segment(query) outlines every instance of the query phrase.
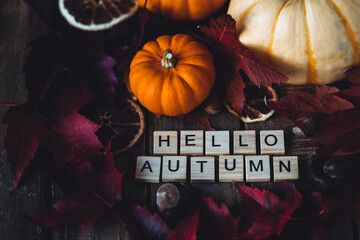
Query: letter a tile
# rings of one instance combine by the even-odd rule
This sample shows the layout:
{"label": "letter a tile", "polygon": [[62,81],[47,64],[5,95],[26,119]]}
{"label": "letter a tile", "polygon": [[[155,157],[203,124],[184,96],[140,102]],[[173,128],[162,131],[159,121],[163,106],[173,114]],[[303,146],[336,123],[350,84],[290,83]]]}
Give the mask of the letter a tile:
{"label": "letter a tile", "polygon": [[138,156],[137,158],[136,167],[135,178],[137,181],[141,181],[151,183],[159,183],[160,179],[160,175],[161,157],[147,156]]}
{"label": "letter a tile", "polygon": [[163,156],[162,175],[162,182],[184,182],[186,181],[187,161],[187,157],[185,156]]}
{"label": "letter a tile", "polygon": [[273,159],[274,179],[275,182],[285,180],[296,180],[299,178],[298,165],[298,157],[296,156],[274,156]]}
{"label": "letter a tile", "polygon": [[163,154],[176,155],[177,153],[177,146],[178,142],[177,135],[177,131],[154,131],[154,138],[153,145],[154,155],[159,155]]}
{"label": "letter a tile", "polygon": [[253,155],[255,156],[248,155],[250,156],[245,156],[246,174],[246,181],[249,182],[269,182],[271,177],[270,174],[270,159],[269,155]]}
{"label": "letter a tile", "polygon": [[191,182],[215,182],[215,162],[214,157],[191,157]]}
{"label": "letter a tile", "polygon": [[285,153],[284,134],[283,130],[262,130],[264,131],[260,131],[260,145],[261,155],[269,154],[274,155],[284,155]]}
{"label": "letter a tile", "polygon": [[239,182],[243,182],[244,180],[243,158],[243,156],[241,155],[232,155],[230,156],[219,156],[219,182],[230,182],[234,181]]}

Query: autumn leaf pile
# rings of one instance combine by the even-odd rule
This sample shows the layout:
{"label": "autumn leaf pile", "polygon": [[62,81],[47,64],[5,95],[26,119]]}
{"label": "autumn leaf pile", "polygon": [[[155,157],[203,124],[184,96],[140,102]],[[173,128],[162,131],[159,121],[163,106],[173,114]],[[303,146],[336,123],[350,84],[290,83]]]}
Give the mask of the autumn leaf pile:
{"label": "autumn leaf pile", "polygon": [[[30,43],[31,51],[24,67],[29,99],[24,103],[11,105],[3,121],[8,127],[5,145],[12,175],[14,188],[18,187],[22,174],[38,151],[48,151],[52,157],[43,160],[50,178],[62,188],[66,199],[31,215],[30,220],[47,228],[69,223],[79,223],[84,231],[102,214],[112,213],[124,224],[133,239],[262,239],[277,235],[282,239],[322,239],[322,219],[327,210],[319,192],[301,192],[291,183],[283,182],[274,185],[271,192],[234,184],[242,200],[230,208],[222,203],[218,204],[210,197],[203,196],[198,190],[185,184],[191,190],[193,197],[187,204],[193,207],[173,225],[168,222],[157,213],[151,213],[147,208],[134,202],[121,189],[123,176],[114,165],[114,157],[110,150],[111,138],[105,147],[95,134],[101,126],[79,113],[80,109],[94,102],[116,109],[115,102],[128,96],[114,71],[114,66],[136,52],[143,43],[150,17],[149,13],[141,9],[136,17],[114,31],[102,33],[82,33],[71,31],[53,16],[59,13],[44,10],[44,1],[27,0],[26,2],[53,32],[51,34],[37,38]],[[317,130],[309,145],[318,146],[314,162],[324,158],[335,158],[344,163],[343,167],[350,175],[349,179],[359,181],[351,167],[358,164],[354,160],[360,157],[360,86],[354,86],[341,90],[334,87],[322,86],[314,93],[299,92],[278,102],[269,103],[277,112],[295,121],[304,118],[312,119]],[[210,21],[209,26],[203,26],[198,30],[171,22],[176,31],[188,33],[208,45],[214,56],[217,71],[216,88],[220,96],[241,116],[245,98],[243,89],[246,85],[245,76],[255,85],[286,82],[285,77],[259,59],[238,41],[235,31],[235,21],[227,14]],[[200,108],[186,117],[198,123],[207,129],[211,129],[207,114]],[[355,204],[360,194],[344,188],[349,203],[348,210],[358,209],[353,216],[360,216],[360,207]],[[344,72],[354,83],[358,82],[356,68]]]}

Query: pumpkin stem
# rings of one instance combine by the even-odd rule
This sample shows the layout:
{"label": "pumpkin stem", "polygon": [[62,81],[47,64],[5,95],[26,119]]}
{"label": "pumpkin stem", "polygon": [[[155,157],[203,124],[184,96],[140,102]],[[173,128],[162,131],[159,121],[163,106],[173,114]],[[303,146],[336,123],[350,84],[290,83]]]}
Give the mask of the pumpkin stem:
{"label": "pumpkin stem", "polygon": [[163,58],[162,56],[161,62],[161,66],[164,68],[169,69],[174,68],[176,63],[176,59],[173,54],[171,50],[170,49],[166,49],[168,50],[164,51]]}

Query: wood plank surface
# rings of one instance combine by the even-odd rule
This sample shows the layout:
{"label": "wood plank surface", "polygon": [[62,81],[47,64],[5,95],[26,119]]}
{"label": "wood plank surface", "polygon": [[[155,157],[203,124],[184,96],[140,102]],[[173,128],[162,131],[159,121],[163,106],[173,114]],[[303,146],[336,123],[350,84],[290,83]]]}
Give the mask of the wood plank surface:
{"label": "wood plank surface", "polygon": [[[78,225],[71,224],[46,230],[29,222],[23,217],[25,213],[30,214],[65,198],[59,188],[48,181],[40,159],[48,156],[36,157],[24,174],[18,190],[12,191],[11,177],[3,142],[6,132],[6,126],[0,124],[0,240],[22,240],[26,239],[37,240],[53,239],[58,240],[99,240],[130,239],[129,234],[119,221],[112,215],[107,215],[98,219],[90,228],[82,233]],[[23,102],[26,98],[24,75],[21,70],[29,50],[27,45],[34,37],[42,35],[48,31],[39,21],[23,2],[19,0],[0,0],[0,103],[14,103]],[[135,182],[135,160],[138,155],[153,155],[153,132],[157,130],[166,131],[195,130],[200,128],[196,125],[184,119],[159,116],[146,112],[146,132],[140,141],[131,149],[126,152],[115,157],[115,164],[120,169],[126,169],[123,189],[125,194],[131,196],[133,200],[142,205],[148,205],[153,212],[155,209],[155,194],[158,184]],[[263,123],[244,124],[231,114],[224,110],[219,114],[211,117],[210,121],[216,130],[256,130],[257,138],[260,130],[272,130],[276,129],[284,130],[285,137],[286,155],[299,155],[299,168],[306,166],[306,161],[314,149],[301,147],[307,139],[301,139],[293,136],[291,132],[291,122],[277,114],[267,121]],[[224,202],[230,206],[241,200],[232,183],[217,183],[197,183],[193,185],[201,190],[204,194],[209,195],[217,202]],[[358,228],[357,224],[351,221],[335,220],[324,223],[325,240],[350,240],[359,239]],[[280,96],[286,96],[299,89],[313,91],[313,86],[281,86],[276,89]],[[271,183],[255,183],[248,186],[271,187]],[[0,107],[0,120],[5,115],[6,108]],[[261,147],[257,146],[258,152]],[[300,179],[302,173],[300,169]]]}

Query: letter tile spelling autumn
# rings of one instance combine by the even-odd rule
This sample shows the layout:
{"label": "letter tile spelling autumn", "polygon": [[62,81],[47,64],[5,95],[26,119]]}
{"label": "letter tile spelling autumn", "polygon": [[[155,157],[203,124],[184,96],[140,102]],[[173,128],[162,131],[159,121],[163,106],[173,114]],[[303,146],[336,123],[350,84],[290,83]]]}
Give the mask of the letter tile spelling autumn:
{"label": "letter tile spelling autumn", "polygon": [[183,182],[187,181],[196,182],[203,182],[214,183],[216,178],[221,182],[263,182],[287,180],[295,180],[299,179],[298,160],[297,156],[275,156],[278,155],[285,155],[285,147],[284,134],[283,130],[261,130],[259,134],[259,140],[260,150],[256,149],[258,139],[255,130],[250,130],[224,131],[181,130],[179,139],[177,131],[154,131],[154,155],[163,155],[161,156],[139,156],[137,159],[135,179],[142,182],[156,183],[161,181],[166,182]]}

